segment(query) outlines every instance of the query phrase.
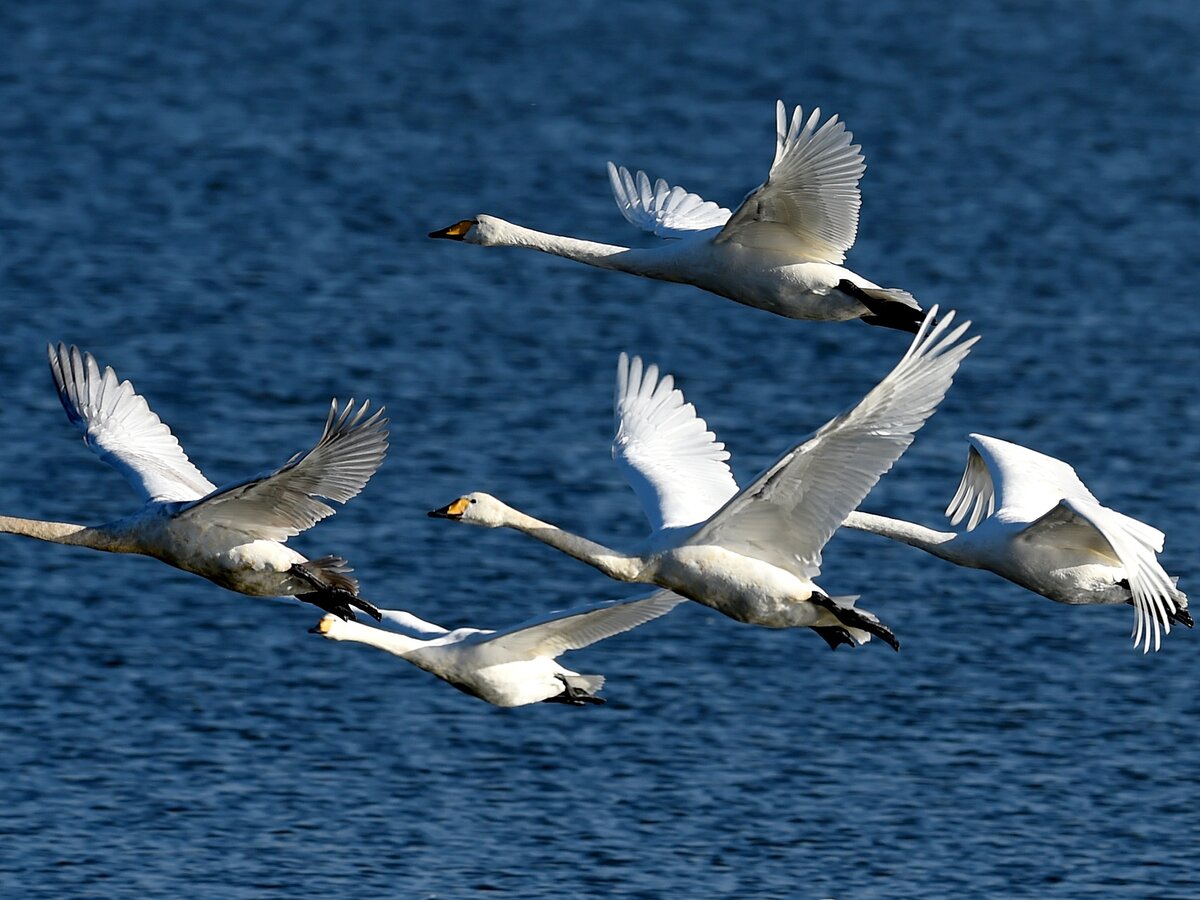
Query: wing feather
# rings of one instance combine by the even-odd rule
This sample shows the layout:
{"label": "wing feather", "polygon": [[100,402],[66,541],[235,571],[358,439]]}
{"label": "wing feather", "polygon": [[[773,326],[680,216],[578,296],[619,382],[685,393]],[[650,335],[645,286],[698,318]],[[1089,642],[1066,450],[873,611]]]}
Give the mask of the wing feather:
{"label": "wing feather", "polygon": [[640,356],[631,358],[622,352],[618,361],[614,407],[615,431],[611,454],[642,504],[653,531],[692,525],[704,521],[738,492],[737,485],[726,461],[730,455],[674,384],[671,374],[660,375],[657,365],[644,366]]}
{"label": "wing feather", "polygon": [[370,403],[366,400],[356,411],[353,399],[342,410],[334,399],[321,438],[311,450],[296,455],[274,472],[224,487],[182,508],[178,516],[196,518],[244,533],[255,539],[282,541],[307,529],[336,511],[325,500],[343,503],[357,495],[382,463],[388,444],[387,420],[382,407],[368,417]]}
{"label": "wing feather", "polygon": [[806,440],[794,446],[723,507],[688,540],[689,545],[713,543],[784,568],[803,578],[813,578],[820,570],[822,548],[848,514],[858,506],[878,480],[908,448],[915,433],[933,413],[950,386],[955,372],[978,338],[962,339],[970,322],[949,330],[955,314],[950,311],[938,325],[932,325],[937,310],[931,310],[909,349],[895,368],[852,409],[830,421]]}
{"label": "wing feather", "polygon": [[175,437],[128,381],[119,381],[111,366],[101,371],[93,355],[60,343],[47,346],[50,367],[59,398],[70,421],[83,432],[85,442],[100,458],[120,472],[146,501],[191,501],[216,489],[190,461]]}
{"label": "wing feather", "polygon": [[676,186],[672,188],[664,179],[658,179],[652,187],[648,176],[640,170],[634,177],[624,166],[619,168],[609,161],[607,169],[616,204],[626,220],[637,227],[664,238],[677,238],[724,225],[731,215],[729,210]]}
{"label": "wing feather", "polygon": [[747,195],[716,238],[716,242],[733,241],[749,247],[786,251],[810,260],[841,264],[856,236],[861,199],[858,184],[866,168],[859,146],[851,143],[853,136],[835,115],[818,127],[820,112],[818,107],[805,121],[801,107],[795,107],[789,126],[784,103],[777,101],[777,140],[775,157],[766,182]]}

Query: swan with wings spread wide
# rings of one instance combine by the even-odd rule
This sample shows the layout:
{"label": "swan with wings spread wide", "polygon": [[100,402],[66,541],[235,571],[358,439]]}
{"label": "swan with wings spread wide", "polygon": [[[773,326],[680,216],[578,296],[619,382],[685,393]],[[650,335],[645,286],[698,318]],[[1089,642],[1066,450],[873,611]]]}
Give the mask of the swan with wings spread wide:
{"label": "swan with wings spread wide", "polygon": [[845,519],[845,526],[898,540],[959,565],[988,570],[1049,599],[1068,604],[1131,604],[1136,614],[1132,640],[1146,651],[1160,648],[1162,632],[1169,632],[1172,621],[1193,627],[1186,597],[1156,559],[1166,539],[1161,531],[1100,504],[1067,463],[1016,444],[972,433],[967,464],[958,489],[946,511],[953,526],[967,520],[964,532],[940,532],[904,521],[856,511]]}
{"label": "swan with wings spread wide", "polygon": [[940,404],[960,364],[978,338],[962,339],[969,322],[951,330],[953,311],[935,326],[933,309],[897,366],[852,409],[825,424],[808,438],[792,447],[740,492],[725,462],[728,455],[667,376],[659,382],[657,369],[621,356],[618,368],[614,454],[643,504],[654,531],[632,553],[611,549],[514,510],[488,494],[470,493],[429,515],[486,527],[507,527],[519,530],[622,581],[652,583],[709,606],[739,621],[770,627],[813,626],[830,645],[865,642],[872,634],[897,647],[891,632],[871,613],[854,607],[852,597],[830,597],[812,580],[820,573],[822,549],[837,528],[911,443],[912,437]]}
{"label": "swan with wings spread wide", "polygon": [[387,447],[387,421],[382,408],[368,416],[369,401],[355,410],[353,400],[341,411],[334,400],[321,438],[311,450],[295,456],[275,472],[217,488],[192,464],[171,432],[127,381],[120,382],[111,367],[102,372],[92,354],[61,344],[48,348],[51,371],[67,417],[83,432],[87,445],[128,480],[145,502],[141,509],[127,517],[94,527],[0,516],[0,532],[104,551],[147,555],[206,578],[227,589],[254,596],[292,596],[343,617],[353,618],[352,606],[379,618],[374,607],[358,596],[358,586],[345,560],[334,555],[310,560],[283,543],[336,511],[325,500],[343,503],[357,495],[382,463]]}
{"label": "swan with wings spread wide", "polygon": [[554,662],[558,656],[632,629],[670,611],[685,599],[664,590],[647,596],[593,604],[548,614],[496,632],[471,628],[446,629],[399,610],[380,610],[384,621],[398,631],[380,629],[326,615],[311,631],[332,640],[355,642],[370,645],[400,657],[469,694],[497,706],[512,707],[541,702],[555,702],[576,705],[604,703],[596,694],[606,681],[601,675],[581,675]]}
{"label": "swan with wings spread wide", "polygon": [[906,291],[878,286],[844,267],[845,254],[855,241],[861,202],[858,184],[866,168],[859,147],[836,115],[821,124],[818,108],[806,120],[797,106],[789,122],[783,102],[778,101],[775,156],[766,181],[748,194],[734,213],[660,179],[652,186],[648,176],[608,164],[609,177],[618,207],[630,223],[667,240],[649,249],[634,249],[539,232],[484,214],[433,232],[429,236],[488,246],[526,247],[599,267],[672,282],[686,283],[746,305],[795,319],[842,321],[860,318],[867,323],[915,332],[924,315],[917,301]]}

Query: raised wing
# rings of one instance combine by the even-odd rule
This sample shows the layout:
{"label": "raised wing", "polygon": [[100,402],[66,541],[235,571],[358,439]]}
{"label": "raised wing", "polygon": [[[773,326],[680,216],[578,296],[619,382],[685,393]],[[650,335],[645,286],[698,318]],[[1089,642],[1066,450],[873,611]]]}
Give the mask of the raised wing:
{"label": "raised wing", "polygon": [[387,420],[382,407],[368,418],[370,402],[366,401],[355,411],[353,399],[340,411],[336,399],[332,404],[322,437],[311,450],[295,456],[275,472],[222,488],[181,509],[178,516],[196,518],[241,532],[255,539],[282,541],[303,531],[336,511],[323,500],[344,503],[358,494],[383,461],[388,444]]}
{"label": "raised wing", "polygon": [[608,174],[617,205],[626,220],[637,227],[664,238],[677,238],[724,225],[731,215],[730,211],[681,188],[669,186],[665,180],[659,178],[652,188],[646,173],[640,171],[633,177],[625,167],[619,168],[609,161]]}
{"label": "raised wing", "polygon": [[804,121],[801,107],[795,107],[789,126],[783,102],[777,101],[777,143],[775,156],[767,181],[747,196],[718,235],[715,242],[733,241],[757,249],[785,251],[806,259],[841,264],[855,239],[861,202],[858,185],[866,166],[858,145],[851,144],[852,136],[835,115],[818,128],[819,107]]}
{"label": "raised wing", "polygon": [[50,367],[59,398],[68,417],[84,434],[85,443],[103,460],[118,470],[146,501],[190,501],[216,489],[189,460],[175,437],[128,381],[119,382],[111,366],[102,372],[92,354],[60,344],[47,347]]}
{"label": "raised wing", "polygon": [[1141,644],[1145,653],[1149,651],[1152,639],[1155,651],[1160,650],[1162,634],[1170,631],[1172,613],[1177,613],[1186,608],[1186,601],[1156,558],[1163,546],[1164,536],[1161,531],[1106,507],[1093,500],[1064,499],[1042,517],[1030,524],[1023,534],[1039,533],[1039,539],[1096,553],[1098,561],[1121,567],[1129,584],[1135,613],[1135,623],[1132,635],[1135,646]]}
{"label": "raised wing", "polygon": [[604,639],[629,630],[668,613],[685,599],[668,591],[659,591],[647,596],[591,604],[549,614],[488,635],[480,641],[481,647],[496,662],[542,657],[554,658],[567,651],[583,648]]}
{"label": "raised wing", "polygon": [[908,448],[915,433],[932,414],[945,395],[960,364],[978,338],[961,340],[970,322],[949,331],[955,314],[951,311],[934,327],[936,308],[931,310],[902,360],[857,406],[826,424],[806,440],[794,446],[716,514],[688,540],[688,544],[714,544],[771,563],[806,579],[819,573],[823,547],[848,514],[858,506],[878,480]]}
{"label": "raised wing", "polygon": [[737,492],[737,484],[726,462],[730,455],[676,387],[670,374],[660,377],[657,365],[644,366],[641,358],[619,354],[614,402],[615,432],[612,448],[613,457],[641,502],[653,530],[694,525],[707,519]]}
{"label": "raised wing", "polygon": [[952,524],[957,524],[969,514],[967,530],[973,529],[985,516],[1000,508],[1031,521],[1044,513],[1064,498],[1099,503],[1070,465],[1062,461],[1014,443],[980,434],[971,434],[967,437],[971,445],[967,466],[957,493],[947,509]]}

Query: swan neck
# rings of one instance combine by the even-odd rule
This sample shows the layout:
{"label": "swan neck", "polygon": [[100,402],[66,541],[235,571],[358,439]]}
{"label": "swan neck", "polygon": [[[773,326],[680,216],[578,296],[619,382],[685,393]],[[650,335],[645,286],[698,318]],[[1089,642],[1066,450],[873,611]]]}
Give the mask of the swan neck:
{"label": "swan neck", "polygon": [[[494,245],[526,248],[562,257],[593,266],[639,274],[647,274],[654,270],[645,261],[646,251],[542,232],[505,222],[501,227],[495,228],[488,242]],[[493,220],[498,226],[500,220]]]}
{"label": "swan neck", "polygon": [[600,570],[610,577],[622,581],[635,581],[644,564],[640,558],[617,551],[510,508],[505,524]]}
{"label": "swan neck", "polygon": [[954,541],[959,535],[953,532],[941,532],[906,521],[873,514],[856,511],[849,514],[842,524],[846,527],[879,535],[916,547],[941,558],[958,563],[963,562]]}
{"label": "swan neck", "polygon": [[339,622],[337,629],[330,634],[335,640],[348,641],[369,645],[398,656],[403,656],[424,646],[425,641],[408,635],[385,630],[350,621]]}
{"label": "swan neck", "polygon": [[0,515],[0,533],[16,534],[40,540],[63,544],[89,547],[94,549],[118,552],[122,550],[121,543],[103,529],[84,526],[76,524],[27,519]]}

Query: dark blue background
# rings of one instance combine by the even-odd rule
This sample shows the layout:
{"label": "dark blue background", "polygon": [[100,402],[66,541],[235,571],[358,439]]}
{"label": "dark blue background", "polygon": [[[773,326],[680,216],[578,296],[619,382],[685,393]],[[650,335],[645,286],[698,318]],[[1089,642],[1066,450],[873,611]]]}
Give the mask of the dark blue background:
{"label": "dark blue background", "polygon": [[[1200,6],[1180,2],[645,4],[626,2],[450,4],[126,3],[111,1],[0,6],[0,383],[0,512],[93,523],[131,511],[135,495],[85,449],[61,412],[45,368],[45,341],[75,341],[134,382],[215,482],[271,468],[316,439],[329,396],[355,394],[389,405],[393,451],[362,497],[294,545],[350,557],[369,597],[448,625],[502,626],[548,609],[627,593],[595,572],[513,533],[470,531],[425,519],[424,510],[477,488],[600,540],[636,539],[646,526],[609,458],[611,381],[618,351],[640,352],[674,372],[748,478],[794,440],[859,398],[904,351],[905,336],[864,326],[791,323],[682,286],[646,282],[534,254],[433,243],[425,232],[482,211],[546,230],[612,241],[640,240],[613,208],[603,168],[609,158],[731,206],[766,173],[776,97],[842,115],[867,154],[860,236],[848,264],[866,277],[964,312],[984,336],[940,411],[865,507],[936,525],[959,477],[969,430],[1012,439],[1071,461],[1101,500],[1168,532],[1164,563],[1194,593],[1197,483],[1198,161]],[[1196,896],[1194,837],[1200,820],[1196,633],[1171,633],[1161,654],[1144,657],[1129,646],[1130,610],[1057,606],[1001,581],[862,535],[838,535],[828,548],[822,584],[881,614],[905,645],[830,653],[813,634],[749,629],[696,606],[571,658],[568,665],[609,676],[607,707],[492,710],[387,655],[308,637],[315,610],[237,596],[157,563],[3,538],[5,605],[0,661],[0,892],[28,897],[107,896],[456,897],[487,889],[514,896]]]}

